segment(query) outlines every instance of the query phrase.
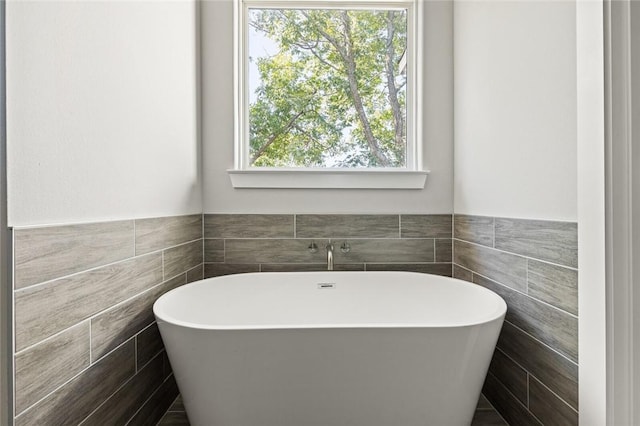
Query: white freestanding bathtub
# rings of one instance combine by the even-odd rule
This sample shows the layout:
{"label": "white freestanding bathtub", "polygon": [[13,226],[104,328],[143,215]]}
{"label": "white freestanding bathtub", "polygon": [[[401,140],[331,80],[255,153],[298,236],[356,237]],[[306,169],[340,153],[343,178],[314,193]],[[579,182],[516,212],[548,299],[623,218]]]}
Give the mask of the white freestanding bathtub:
{"label": "white freestanding bathtub", "polygon": [[470,424],[506,311],[506,304],[498,295],[480,286],[447,277],[405,272],[303,272],[299,273],[250,273],[212,278],[175,289],[160,297],[154,306],[154,312],[191,424],[197,426],[440,426]]}

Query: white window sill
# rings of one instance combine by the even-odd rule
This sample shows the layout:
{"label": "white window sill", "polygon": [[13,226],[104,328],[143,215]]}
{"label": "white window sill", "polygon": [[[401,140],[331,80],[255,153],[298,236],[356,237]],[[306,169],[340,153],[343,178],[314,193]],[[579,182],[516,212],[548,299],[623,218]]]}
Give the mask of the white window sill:
{"label": "white window sill", "polygon": [[234,188],[285,188],[348,189],[423,189],[429,172],[425,171],[392,170],[388,169],[371,170],[353,169],[267,169],[255,168],[246,170],[234,169],[229,169],[228,173]]}

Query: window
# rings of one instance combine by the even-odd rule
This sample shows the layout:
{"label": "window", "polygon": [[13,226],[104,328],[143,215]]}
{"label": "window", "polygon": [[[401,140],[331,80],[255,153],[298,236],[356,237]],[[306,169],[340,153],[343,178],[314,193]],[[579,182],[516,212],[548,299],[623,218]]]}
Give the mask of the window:
{"label": "window", "polygon": [[[419,87],[417,1],[326,1],[295,1],[235,0],[236,24],[236,93],[235,116],[236,168],[230,172],[235,186],[247,186],[237,182],[259,175],[256,186],[297,187],[380,187],[380,181],[384,187],[407,187],[406,179],[413,177],[421,178],[423,188],[426,172],[420,172],[420,132],[418,126]],[[394,184],[392,176],[402,176],[402,184]],[[277,178],[281,183],[266,182]]]}

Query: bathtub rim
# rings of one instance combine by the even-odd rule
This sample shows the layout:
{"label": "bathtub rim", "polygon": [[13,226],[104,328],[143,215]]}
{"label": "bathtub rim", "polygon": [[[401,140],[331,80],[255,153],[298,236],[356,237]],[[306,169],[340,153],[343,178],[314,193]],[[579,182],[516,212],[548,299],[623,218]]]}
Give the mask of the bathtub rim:
{"label": "bathtub rim", "polygon": [[[206,281],[212,281],[230,276],[226,275],[208,278],[189,283],[171,290],[159,297],[153,304],[153,312],[157,323],[162,322],[189,329],[219,331],[265,330],[310,329],[399,329],[439,328],[443,329],[450,328],[461,328],[479,326],[497,321],[503,322],[507,312],[507,305],[504,299],[493,291],[477,284],[456,278],[418,272],[406,271],[335,271],[342,274],[386,274],[391,273],[400,275],[431,276],[452,280],[464,286],[472,287],[495,298],[500,306],[486,318],[476,321],[471,321],[460,324],[440,324],[436,325],[418,322],[410,323],[340,323],[329,324],[325,323],[311,324],[269,324],[227,325],[204,324],[191,322],[177,319],[161,311],[160,306],[170,297],[171,293],[182,291],[186,288],[199,285]],[[233,274],[235,276],[260,276],[284,274],[303,274],[324,273],[329,271],[277,272],[253,272]]]}

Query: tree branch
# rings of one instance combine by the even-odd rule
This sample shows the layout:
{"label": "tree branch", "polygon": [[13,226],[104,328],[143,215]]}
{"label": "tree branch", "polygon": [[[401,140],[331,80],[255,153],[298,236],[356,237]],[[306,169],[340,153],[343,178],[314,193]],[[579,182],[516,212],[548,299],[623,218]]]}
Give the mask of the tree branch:
{"label": "tree branch", "polygon": [[295,122],[307,111],[303,110],[290,119],[288,123],[280,130],[272,135],[268,140],[254,155],[250,160],[250,164],[253,165],[258,158],[263,155],[266,150],[273,144],[278,137],[286,133],[293,127]]}
{"label": "tree branch", "polygon": [[394,140],[396,147],[400,148],[405,143],[404,132],[405,134],[404,118],[401,110],[401,106],[397,96],[398,90],[395,83],[395,75],[394,71],[395,59],[393,40],[395,34],[395,30],[393,20],[393,11],[388,11],[386,15],[387,30],[386,39],[385,65],[388,93],[388,97],[392,110],[394,120],[395,134]]}

